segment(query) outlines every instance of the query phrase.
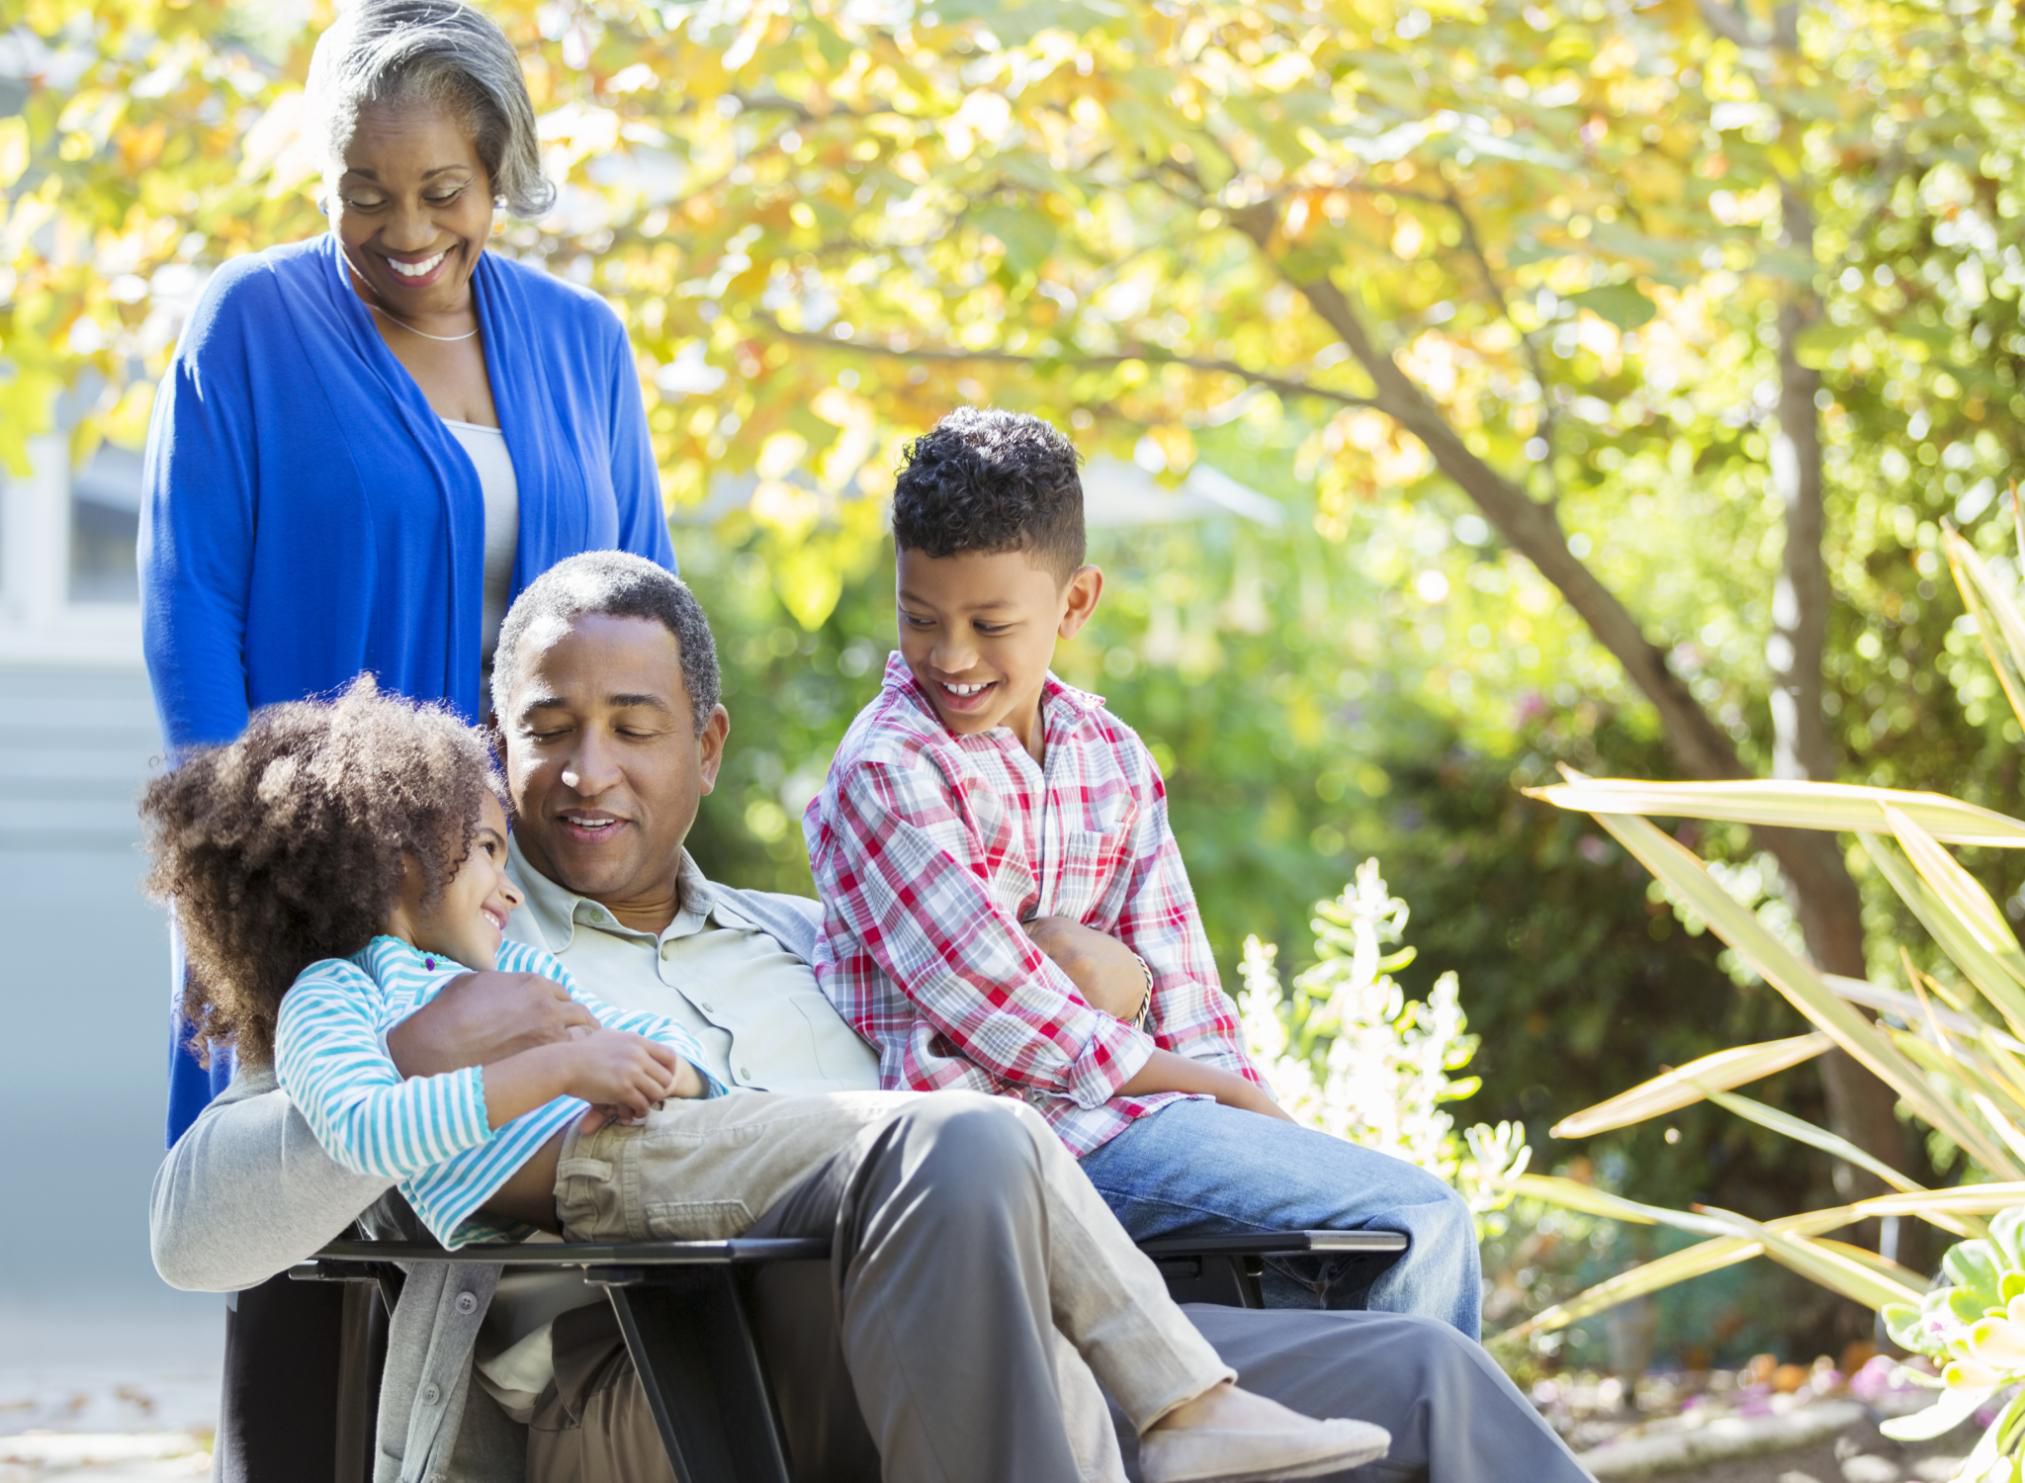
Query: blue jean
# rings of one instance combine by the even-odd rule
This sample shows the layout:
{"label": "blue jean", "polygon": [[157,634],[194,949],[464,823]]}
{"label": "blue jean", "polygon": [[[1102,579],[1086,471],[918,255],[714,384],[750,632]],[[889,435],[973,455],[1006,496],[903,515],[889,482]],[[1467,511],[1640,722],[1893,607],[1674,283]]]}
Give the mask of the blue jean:
{"label": "blue jean", "polygon": [[1473,1219],[1464,1201],[1441,1180],[1404,1161],[1288,1122],[1200,1099],[1161,1107],[1082,1159],[1081,1167],[1135,1240],[1190,1234],[1240,1234],[1301,1229],[1394,1231],[1407,1236],[1409,1248],[1387,1267],[1365,1257],[1272,1264],[1264,1284],[1269,1307],[1360,1308],[1436,1318],[1474,1339],[1480,1331],[1481,1275]]}

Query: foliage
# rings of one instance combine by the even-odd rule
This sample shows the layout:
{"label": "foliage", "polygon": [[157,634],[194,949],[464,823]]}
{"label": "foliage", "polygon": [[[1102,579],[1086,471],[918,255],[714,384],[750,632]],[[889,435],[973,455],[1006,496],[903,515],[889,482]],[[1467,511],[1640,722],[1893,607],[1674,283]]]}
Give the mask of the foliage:
{"label": "foliage", "polygon": [[2012,1390],[1958,1476],[1967,1483],[2017,1483],[2025,1440],[2025,1252],[2021,1252],[2021,1237],[2025,1237],[2025,1208],[2012,1208],[1992,1221],[1988,1238],[1963,1242],[1948,1252],[1943,1268],[1948,1281],[1929,1292],[1919,1303],[1889,1306],[1881,1313],[1895,1342],[1935,1361],[1942,1371],[1943,1396],[1928,1411],[1885,1425],[1887,1434],[1906,1441],[1941,1435]]}
{"label": "foliage", "polygon": [[[1762,497],[1768,457],[1762,320],[1791,283],[1813,284],[1826,307],[1805,348],[1829,376],[1834,476],[1858,497],[1837,583],[1869,586],[1869,547],[1901,548],[1922,519],[1984,492],[2019,438],[2018,84],[2012,8],[1879,0],[1806,20],[1798,59],[1780,64],[1688,3],[1564,4],[1051,4],[500,0],[489,8],[523,46],[563,206],[503,245],[595,286],[622,307],[648,372],[650,416],[671,501],[722,509],[715,480],[746,475],[733,499],[767,543],[770,580],[798,622],[819,625],[850,575],[875,565],[879,507],[897,443],[958,400],[1004,400],[1055,417],[1089,453],[1118,454],[1172,480],[1205,457],[1220,428],[1291,445],[1315,532],[1341,547],[1368,502],[1442,497],[1423,433],[1387,409],[1343,334],[1349,310],[1476,459],[1556,505],[1578,558],[1601,551],[1707,705],[1749,730],[1777,547]],[[28,0],[13,36],[29,53],[22,111],[0,128],[7,406],[0,454],[48,420],[51,390],[93,372],[101,389],[80,437],[135,434],[197,272],[236,252],[311,232],[314,164],[292,139],[308,45],[328,0],[297,30],[245,8],[130,0],[82,9]],[[1593,695],[1622,684],[1523,570],[1495,572],[1491,604],[1440,602],[1479,686],[1510,696],[1529,670]],[[1776,230],[1782,181],[1806,191],[1820,225],[1819,260],[1799,261]],[[1899,659],[1894,604],[1882,647],[1837,645],[1838,689],[1860,692]],[[1919,717],[1882,701],[1849,718],[1851,735],[1884,742]],[[1479,517],[1450,538],[1454,557],[1484,550],[1494,534]],[[1679,531],[1694,530],[1707,563],[1677,561]],[[1860,452],[1882,437],[1900,446],[1881,467]]]}
{"label": "foliage", "polygon": [[1480,1082],[1462,1075],[1477,1050],[1477,1037],[1469,1035],[1455,975],[1443,974],[1424,999],[1409,999],[1393,975],[1413,961],[1413,949],[1399,947],[1409,915],[1406,903],[1390,894],[1375,859],[1363,862],[1337,898],[1316,902],[1313,926],[1316,961],[1295,976],[1289,993],[1276,966],[1277,949],[1252,936],[1245,941],[1239,1002],[1245,1043],[1283,1106],[1299,1121],[1355,1143],[1395,1155],[1448,1180],[1469,1202],[1484,1233],[1495,1234],[1529,1157],[1523,1129],[1515,1123],[1477,1124],[1458,1132],[1446,1104],[1474,1097]]}
{"label": "foliage", "polygon": [[[725,642],[738,734],[700,843],[728,878],[806,887],[795,819],[889,641],[880,509],[900,444],[957,400],[995,400],[1051,416],[1088,452],[1172,485],[1196,473],[1234,480],[1279,508],[1277,532],[1226,523],[1096,533],[1114,587],[1064,673],[1109,695],[1168,766],[1183,844],[1224,966],[1246,930],[1292,941],[1305,903],[1375,853],[1424,917],[1411,991],[1454,969],[1470,984],[1487,1103],[1541,1132],[1549,1099],[1598,1095],[1628,1055],[1681,1064],[1714,1037],[1755,1044],[1795,1030],[1777,994],[1723,991],[1712,939],[1687,934],[1608,837],[1509,793],[1565,759],[1592,773],[1658,774],[1669,738],[1620,669],[1455,472],[1485,469],[1531,501],[1509,507],[1564,543],[1567,568],[1626,598],[1641,636],[1754,769],[1772,756],[1767,651],[1784,530],[1772,489],[1779,311],[1809,299],[1800,352],[1820,373],[1832,610],[1823,711],[1849,774],[1901,789],[1942,785],[2013,808],[2021,740],[1969,629],[1940,597],[1939,520],[1978,515],[2025,452],[2025,171],[2015,0],[1876,0],[1797,6],[1794,45],[1766,45],[1762,5],[1705,0],[1161,0],[1126,6],[1024,0],[486,0],[522,51],[562,203],[542,222],[504,224],[498,246],[603,292],[629,323],[685,570],[699,580]],[[138,446],[156,377],[205,274],[228,256],[316,232],[314,169],[294,138],[309,45],[333,1],[271,7],[223,0],[22,0],[0,20],[0,463],[15,467],[66,391],[79,453],[102,436]],[[1812,1176],[1769,1131],[1694,1106],[1611,1135],[1648,1191],[1715,1190],[1745,1209]],[[1703,855],[1768,884],[1742,828],[1711,820],[1692,837]],[[1873,871],[1866,917],[1881,954],[1917,922]],[[1969,856],[2007,909],[2025,878],[2019,857]],[[1819,1093],[1793,1086],[1780,1108],[1818,1121]],[[1805,248],[1785,228],[1795,204],[1815,223]]]}
{"label": "foliage", "polygon": [[[2025,1214],[2025,950],[1997,904],[1947,847],[2025,848],[2025,821],[1943,795],[1821,784],[1656,784],[1571,777],[1546,793],[1554,803],[1590,812],[1651,869],[1682,910],[1702,918],[1817,1028],[1811,1037],[1716,1052],[1567,1120],[1564,1131],[1594,1131],[1636,1121],[1700,1098],[1862,1169],[1892,1187],[1892,1195],[1762,1223],[1718,1208],[1669,1211],[1549,1178],[1521,1181],[1527,1191],[1596,1214],[1698,1232],[1709,1240],[1624,1273],[1520,1327],[1522,1332],[1562,1324],[1631,1296],[1762,1255],[1882,1314],[1900,1343],[1944,1362],[1945,1397],[1901,1435],[1936,1434],[1957,1424],[2025,1373],[2025,1279],[2017,1244]],[[1732,898],[1704,864],[1641,816],[1652,813],[1857,833],[1866,859],[1927,930],[1949,967],[1931,976],[1906,963],[1906,990],[1823,974]],[[1971,1177],[1955,1189],[1931,1190],[1834,1135],[1732,1090],[1818,1053],[1833,1043],[1891,1085],[1907,1110],[1962,1153]],[[2025,614],[1968,542],[1949,530],[1944,552],[2005,695],[2025,721]],[[1826,1237],[1866,1214],[1910,1214],[1965,1240],[1944,1259],[1948,1285],[1923,1295],[1918,1276],[1877,1252]],[[1961,1477],[2015,1483],[2025,1472],[2025,1391],[2002,1407]]]}

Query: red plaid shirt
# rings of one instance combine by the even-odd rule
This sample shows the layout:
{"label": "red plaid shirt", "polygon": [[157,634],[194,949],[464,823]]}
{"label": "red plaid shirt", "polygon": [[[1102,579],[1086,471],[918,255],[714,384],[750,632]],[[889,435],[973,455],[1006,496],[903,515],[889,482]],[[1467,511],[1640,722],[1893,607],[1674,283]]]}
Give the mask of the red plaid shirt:
{"label": "red plaid shirt", "polygon": [[[881,694],[852,724],[803,823],[825,919],[813,966],[824,993],[851,1025],[880,1051],[883,1087],[920,1090],[960,1087],[1022,1097],[1040,1111],[1079,1158],[1181,1093],[1117,1096],[1157,1046],[1260,1080],[1241,1048],[1168,819],[1164,783],[1140,739],[1092,696],[1049,676],[1042,695],[1045,765],[1036,763],[1008,728],[962,737],[945,728],[898,653],[890,657]],[[1066,916],[1122,940],[1147,961],[1155,978],[1145,1034],[1085,1003],[1066,974],[1034,946],[1019,924],[1039,914]]]}

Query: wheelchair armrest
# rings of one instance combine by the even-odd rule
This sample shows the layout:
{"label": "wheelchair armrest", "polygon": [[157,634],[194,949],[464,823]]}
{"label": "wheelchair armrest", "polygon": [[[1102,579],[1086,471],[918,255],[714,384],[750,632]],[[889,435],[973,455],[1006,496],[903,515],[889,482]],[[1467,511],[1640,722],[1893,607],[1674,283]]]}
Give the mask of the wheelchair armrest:
{"label": "wheelchair armrest", "polygon": [[740,1238],[716,1241],[593,1243],[568,1242],[474,1243],[451,1251],[431,1242],[354,1239],[335,1240],[289,1271],[291,1279],[338,1282],[372,1280],[401,1264],[498,1265],[520,1269],[597,1271],[713,1267],[744,1267],[784,1261],[827,1260],[831,1244],[823,1238]]}
{"label": "wheelchair armrest", "polygon": [[1139,1243],[1141,1250],[1156,1263],[1176,1301],[1256,1308],[1265,1304],[1261,1283],[1266,1259],[1284,1257],[1369,1257],[1387,1262],[1405,1250],[1409,1242],[1401,1233],[1377,1231],[1287,1231],[1240,1234],[1163,1237]]}
{"label": "wheelchair armrest", "polygon": [[1409,1243],[1402,1233],[1383,1231],[1325,1231],[1316,1230],[1237,1234],[1163,1237],[1137,1243],[1145,1254],[1158,1260],[1194,1257],[1242,1258],[1248,1256],[1352,1255],[1357,1254],[1386,1255],[1403,1252]]}

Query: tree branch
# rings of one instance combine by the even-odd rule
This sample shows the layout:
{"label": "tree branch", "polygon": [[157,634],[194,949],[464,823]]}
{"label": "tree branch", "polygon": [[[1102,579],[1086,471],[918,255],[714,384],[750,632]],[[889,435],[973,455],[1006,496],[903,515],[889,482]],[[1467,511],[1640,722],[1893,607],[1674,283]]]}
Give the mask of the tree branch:
{"label": "tree branch", "polygon": [[1500,313],[1518,334],[1524,355],[1538,388],[1541,410],[1538,434],[1547,452],[1540,462],[1545,470],[1548,487],[1557,502],[1563,491],[1554,461],[1556,424],[1552,396],[1543,360],[1535,335],[1518,325],[1512,314],[1509,300],[1497,278],[1471,214],[1453,185],[1449,183],[1443,203],[1460,224],[1464,249],[1478,266],[1487,294]]}
{"label": "tree branch", "polygon": [[1697,0],[1697,10],[1712,31],[1742,48],[1762,50],[1768,45],[1770,39],[1760,33],[1746,14],[1727,0]]}
{"label": "tree branch", "polygon": [[1571,550],[1552,506],[1530,499],[1521,488],[1474,453],[1417,384],[1377,345],[1348,299],[1326,275],[1293,275],[1272,248],[1278,213],[1268,202],[1231,213],[1231,220],[1291,287],[1300,293],[1373,379],[1376,405],[1425,445],[1438,468],[1464,491],[1511,548],[1530,561],[1556,589],[1661,715],[1672,751],[1688,774],[1705,779],[1733,778],[1747,773],[1733,741],[1696,701],[1663,652],[1646,637],[1636,618]]}
{"label": "tree branch", "polygon": [[854,339],[841,339],[821,332],[789,329],[771,316],[756,313],[753,317],[765,326],[769,334],[786,342],[834,351],[915,362],[985,364],[1040,369],[1065,366],[1082,369],[1111,369],[1133,361],[1232,376],[1290,399],[1314,399],[1345,407],[1378,409],[1376,400],[1301,380],[1268,374],[1228,360],[1176,354],[1157,346],[1135,346],[1110,354],[1068,353],[1058,356],[1037,356],[999,350],[971,350],[958,347],[930,345],[901,346]]}

